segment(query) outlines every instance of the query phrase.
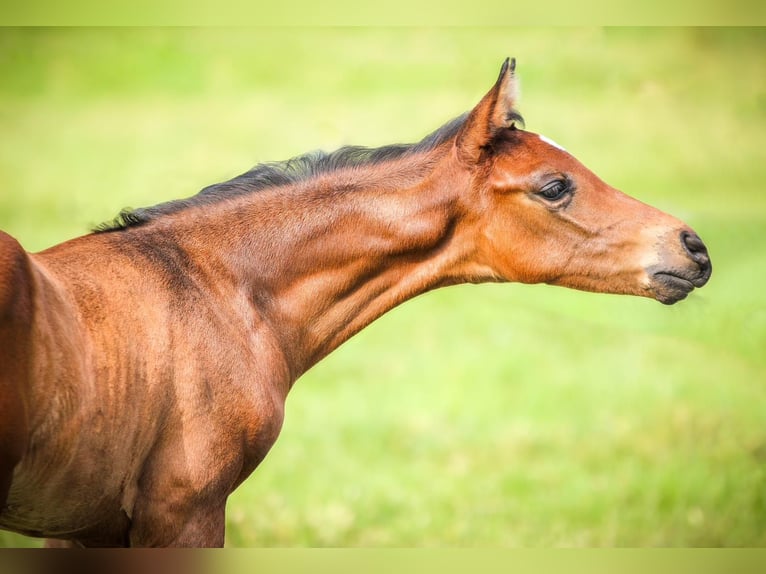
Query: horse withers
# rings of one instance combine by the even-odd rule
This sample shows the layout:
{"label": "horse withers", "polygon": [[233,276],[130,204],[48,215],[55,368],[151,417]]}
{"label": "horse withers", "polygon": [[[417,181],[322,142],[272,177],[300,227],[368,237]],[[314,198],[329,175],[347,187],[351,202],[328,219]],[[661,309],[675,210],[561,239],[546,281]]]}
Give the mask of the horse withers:
{"label": "horse withers", "polygon": [[639,295],[671,305],[708,281],[712,267],[704,244],[688,225],[607,185],[566,151],[543,136],[524,130],[516,107],[514,62],[506,60],[495,84],[476,107],[414,144],[377,148],[345,147],[328,154],[312,153],[279,163],[265,164],[189,198],[126,212],[94,232],[31,255],[5,233],[0,237],[0,528],[87,546],[222,546],[227,496],[259,465],[280,433],[286,395],[302,373],[372,321],[400,303],[430,289],[466,282],[546,283],[590,291]]}

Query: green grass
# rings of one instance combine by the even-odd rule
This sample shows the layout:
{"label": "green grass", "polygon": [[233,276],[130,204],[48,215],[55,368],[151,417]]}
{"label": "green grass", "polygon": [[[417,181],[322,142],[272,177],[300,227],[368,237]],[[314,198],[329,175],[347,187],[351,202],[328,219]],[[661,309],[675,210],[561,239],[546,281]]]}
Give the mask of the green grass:
{"label": "green grass", "polygon": [[[372,145],[414,140],[473,105],[490,86],[505,55],[516,55],[522,83],[522,109],[529,128],[558,140],[608,182],[689,222],[708,243],[715,267],[710,284],[676,307],[666,307],[649,300],[582,293],[543,286],[463,286],[435,292],[394,309],[300,379],[289,398],[284,432],[264,463],[229,500],[227,544],[237,546],[766,546],[766,193],[766,74],[763,67],[766,33],[761,29],[325,29],[0,30],[0,226],[33,251],[78,235],[127,206],[141,206],[188,195],[264,161],[349,143]],[[2,532],[0,545],[39,544],[33,540]]]}

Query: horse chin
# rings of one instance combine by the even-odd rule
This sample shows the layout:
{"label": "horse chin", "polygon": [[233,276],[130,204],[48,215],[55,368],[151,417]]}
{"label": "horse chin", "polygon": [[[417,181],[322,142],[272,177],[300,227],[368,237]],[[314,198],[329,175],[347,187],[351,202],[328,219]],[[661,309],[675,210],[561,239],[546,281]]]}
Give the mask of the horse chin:
{"label": "horse chin", "polygon": [[659,271],[652,274],[651,290],[656,300],[666,305],[672,305],[684,299],[695,289],[695,285],[688,279],[671,271]]}

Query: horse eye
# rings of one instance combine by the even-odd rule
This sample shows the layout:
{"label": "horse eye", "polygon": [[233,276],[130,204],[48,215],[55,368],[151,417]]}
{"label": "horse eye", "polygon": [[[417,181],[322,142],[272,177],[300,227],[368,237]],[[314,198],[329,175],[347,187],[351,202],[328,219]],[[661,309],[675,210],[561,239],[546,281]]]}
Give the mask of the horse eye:
{"label": "horse eye", "polygon": [[555,201],[560,199],[570,191],[570,187],[567,181],[563,180],[556,180],[547,184],[540,189],[539,194],[540,196],[549,201]]}

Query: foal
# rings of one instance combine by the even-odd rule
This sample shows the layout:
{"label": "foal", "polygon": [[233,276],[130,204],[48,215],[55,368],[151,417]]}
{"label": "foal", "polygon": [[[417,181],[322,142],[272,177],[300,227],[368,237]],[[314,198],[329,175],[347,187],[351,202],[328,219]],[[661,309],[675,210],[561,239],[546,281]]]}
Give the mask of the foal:
{"label": "foal", "polygon": [[302,373],[372,321],[401,302],[434,288],[465,282],[509,281],[552,284],[591,291],[641,295],[670,305],[706,283],[712,270],[704,244],[687,225],[608,186],[568,153],[542,136],[520,129],[515,104],[514,62],[506,60],[496,83],[471,112],[447,124],[417,144],[368,149],[354,147],[262,166],[190,198],[126,213],[96,232],[32,255],[10,237],[0,232],[0,526],[17,532],[66,540],[78,545],[222,546],[227,496],[261,463],[280,432],[286,395]]}

